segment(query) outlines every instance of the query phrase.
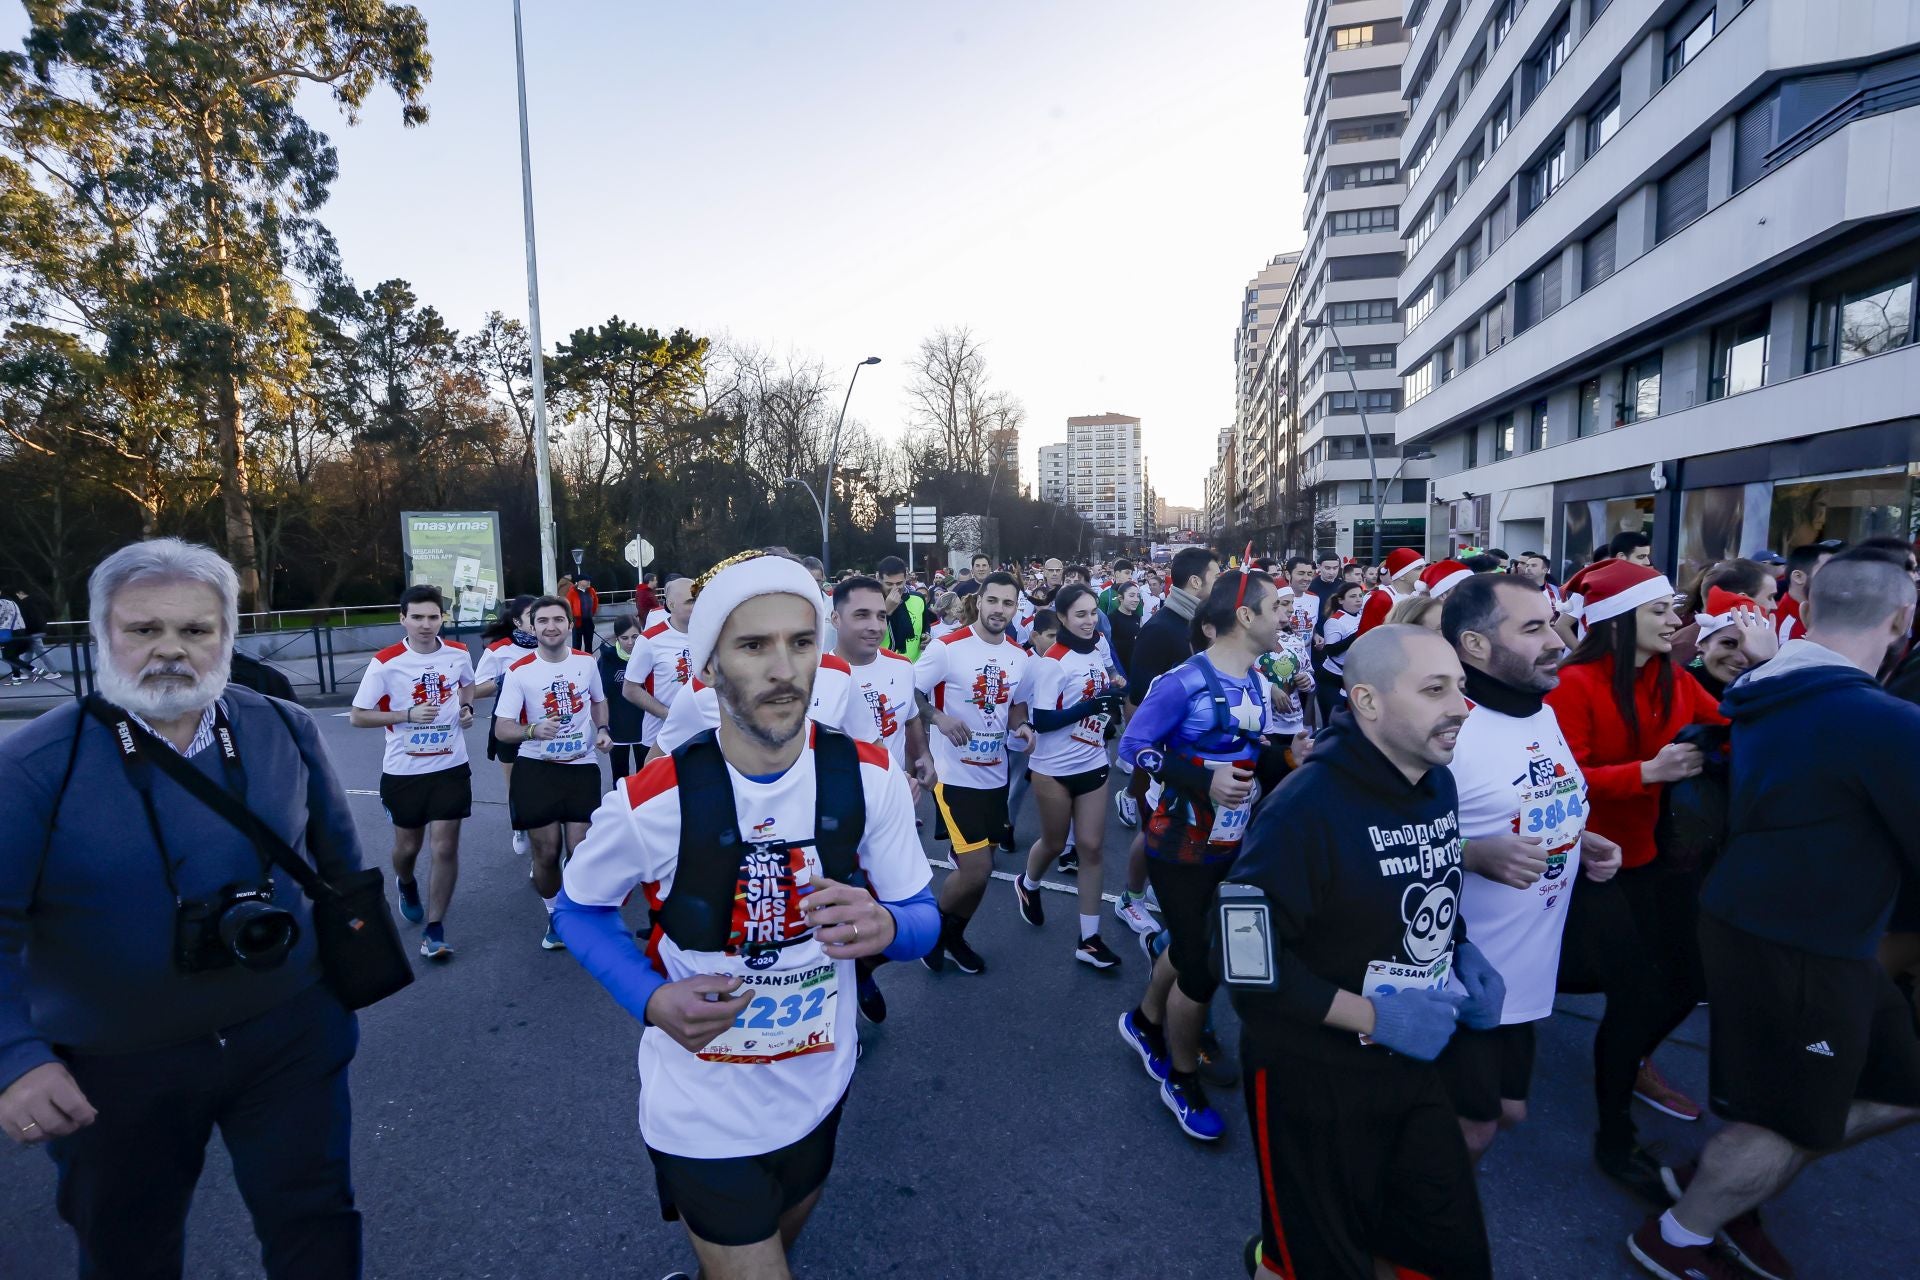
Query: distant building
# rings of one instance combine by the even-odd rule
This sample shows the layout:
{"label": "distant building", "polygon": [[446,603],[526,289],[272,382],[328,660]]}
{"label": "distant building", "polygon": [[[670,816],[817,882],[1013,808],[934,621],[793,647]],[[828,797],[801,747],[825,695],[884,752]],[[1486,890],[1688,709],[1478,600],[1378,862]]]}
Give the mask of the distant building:
{"label": "distant building", "polygon": [[1142,527],[1145,500],[1140,418],[1121,414],[1109,413],[1068,418],[1069,478],[1067,489],[1070,503],[1079,514],[1103,532],[1120,537],[1137,537]]}
{"label": "distant building", "polygon": [[1071,462],[1071,446],[1067,442],[1040,446],[1039,453],[1037,484],[1037,497],[1042,502],[1066,504],[1069,500],[1069,474]]}

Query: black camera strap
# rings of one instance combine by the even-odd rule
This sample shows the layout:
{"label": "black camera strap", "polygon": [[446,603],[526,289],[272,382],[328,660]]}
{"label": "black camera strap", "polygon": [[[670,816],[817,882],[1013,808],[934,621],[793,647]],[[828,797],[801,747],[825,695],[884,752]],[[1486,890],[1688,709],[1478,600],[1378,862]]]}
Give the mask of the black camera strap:
{"label": "black camera strap", "polygon": [[165,742],[159,742],[130,715],[95,695],[86,700],[87,711],[112,731],[130,780],[141,796],[171,890],[180,899],[152,800],[148,766],[156,768],[250,839],[265,871],[276,865],[286,872],[312,900],[335,893],[280,835],[258,817],[244,804],[244,772],[230,722],[223,707],[216,704],[213,731],[231,786],[221,787]]}

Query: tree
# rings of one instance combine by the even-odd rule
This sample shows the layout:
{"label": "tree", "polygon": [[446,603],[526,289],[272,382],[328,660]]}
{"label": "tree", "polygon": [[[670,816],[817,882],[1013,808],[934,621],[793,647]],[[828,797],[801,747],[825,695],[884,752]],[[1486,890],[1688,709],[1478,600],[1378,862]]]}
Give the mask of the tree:
{"label": "tree", "polygon": [[[324,283],[339,275],[333,239],[315,217],[338,170],[334,147],[296,109],[296,92],[306,83],[324,85],[351,123],[376,84],[385,83],[400,97],[405,125],[427,119],[422,97],[430,72],[424,20],[414,7],[375,0],[204,0],[167,4],[144,0],[30,0],[26,48],[0,65],[0,105],[13,128],[8,141],[22,159],[8,175],[9,199],[28,202],[27,185],[98,247],[139,269],[132,307],[98,336],[109,349],[167,338],[178,391],[199,406],[212,429],[227,550],[241,578],[243,608],[253,607],[261,592],[249,476],[246,407],[272,343],[286,328],[295,274]],[[33,275],[41,264],[30,258],[16,265]]]}
{"label": "tree", "polygon": [[990,389],[983,345],[964,327],[941,329],[923,341],[909,368],[913,374],[907,390],[910,407],[911,448],[917,473],[944,471],[985,475],[994,467],[997,444],[1003,450],[1008,437],[1016,441],[1025,416],[1024,407],[1010,394]]}

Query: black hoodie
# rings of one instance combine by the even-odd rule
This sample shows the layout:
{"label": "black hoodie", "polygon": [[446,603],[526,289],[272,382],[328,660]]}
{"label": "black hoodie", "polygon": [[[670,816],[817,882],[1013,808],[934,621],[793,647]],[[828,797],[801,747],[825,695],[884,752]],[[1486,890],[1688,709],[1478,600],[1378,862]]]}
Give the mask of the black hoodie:
{"label": "black hoodie", "polygon": [[1371,963],[1437,979],[1450,972],[1452,947],[1467,938],[1457,910],[1463,873],[1455,783],[1447,767],[1433,768],[1413,784],[1364,736],[1348,711],[1342,709],[1314,742],[1311,753],[1256,813],[1228,879],[1261,888],[1273,905],[1279,986],[1274,993],[1234,990],[1233,1000],[1245,1026],[1243,1056],[1255,1063],[1277,1051],[1357,1064],[1380,1061],[1388,1051],[1362,1045],[1356,1035],[1323,1024],[1337,989],[1366,994]]}

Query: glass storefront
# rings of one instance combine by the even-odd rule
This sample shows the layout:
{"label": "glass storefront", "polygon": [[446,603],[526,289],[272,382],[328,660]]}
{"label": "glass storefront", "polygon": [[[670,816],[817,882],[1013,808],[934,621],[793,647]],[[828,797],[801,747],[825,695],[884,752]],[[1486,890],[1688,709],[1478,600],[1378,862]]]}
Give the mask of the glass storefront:
{"label": "glass storefront", "polygon": [[1706,488],[1682,492],[1676,585],[1683,591],[1688,590],[1700,574],[1717,562],[1744,556],[1751,551],[1770,546],[1773,484],[1763,483]]}
{"label": "glass storefront", "polygon": [[1595,550],[1623,531],[1652,534],[1655,510],[1655,497],[1649,494],[1563,503],[1564,532],[1558,578],[1561,582],[1591,561]]}
{"label": "glass storefront", "polygon": [[1796,547],[1833,539],[1853,543],[1870,536],[1889,534],[1910,536],[1911,483],[1906,469],[1807,478],[1801,481],[1776,483],[1772,487],[1771,516],[1767,546],[1786,554]]}

